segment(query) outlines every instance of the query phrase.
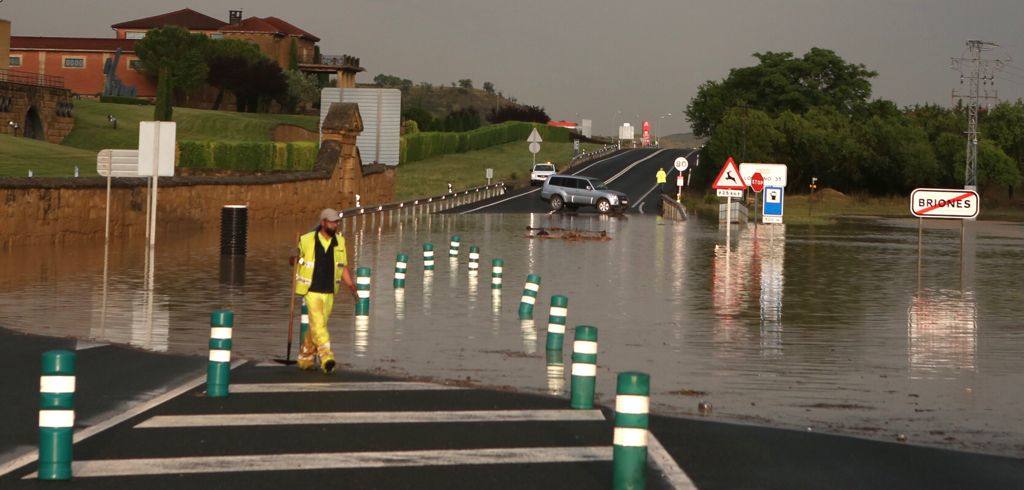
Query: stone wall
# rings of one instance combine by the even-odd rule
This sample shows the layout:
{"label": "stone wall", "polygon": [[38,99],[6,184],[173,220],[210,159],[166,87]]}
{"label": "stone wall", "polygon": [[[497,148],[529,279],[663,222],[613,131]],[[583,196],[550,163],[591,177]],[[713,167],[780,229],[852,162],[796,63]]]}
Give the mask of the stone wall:
{"label": "stone wall", "polygon": [[[338,128],[325,129],[325,138],[313,171],[230,177],[169,177],[160,179],[159,190],[158,233],[219,226],[221,206],[232,204],[248,204],[250,224],[292,221],[297,216],[315,218],[323,207],[342,209],[354,206],[356,192],[360,195],[362,205],[380,204],[394,200],[395,169],[381,165],[362,166],[354,140],[363,129],[355,104],[334,104],[331,110]],[[37,244],[103,239],[106,195],[106,178],[61,179],[55,178],[0,178],[0,248]],[[145,234],[146,184],[144,179],[114,179],[111,197],[111,232],[114,237],[141,236]]]}
{"label": "stone wall", "polygon": [[[24,135],[29,123],[26,119],[31,108],[35,108],[41,122],[45,141],[58,144],[73,130],[74,120],[72,113],[58,110],[72,102],[70,90],[17,83],[0,80],[0,102],[0,133],[13,134],[15,130],[8,123],[12,120],[21,126],[17,130],[17,136]],[[11,76],[25,76],[27,75],[15,73]]]}

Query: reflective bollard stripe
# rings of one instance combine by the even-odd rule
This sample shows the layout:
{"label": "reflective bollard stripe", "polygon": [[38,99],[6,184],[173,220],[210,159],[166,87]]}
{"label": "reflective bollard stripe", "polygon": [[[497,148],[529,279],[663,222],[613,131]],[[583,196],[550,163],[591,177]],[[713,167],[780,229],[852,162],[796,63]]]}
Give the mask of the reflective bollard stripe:
{"label": "reflective bollard stripe", "polygon": [[399,253],[396,258],[395,272],[393,284],[394,288],[401,289],[405,287],[406,275],[408,264],[408,256],[403,253]]}
{"label": "reflective bollard stripe", "polygon": [[571,376],[571,394],[570,407],[577,409],[593,409],[596,379],[597,344],[598,332],[596,327],[582,325],[575,328],[573,346]]}
{"label": "reflective bollard stripe", "polygon": [[229,379],[232,343],[233,313],[227,310],[216,310],[211,315],[211,333],[209,343],[209,358],[207,374],[207,397],[226,397],[229,393]]}
{"label": "reflective bollard stripe", "polygon": [[519,315],[521,319],[532,318],[534,306],[540,287],[541,279],[539,275],[530,274],[527,278],[523,293],[521,298],[521,302],[519,308]]}
{"label": "reflective bollard stripe", "polygon": [[424,270],[434,270],[434,254],[433,245],[430,243],[425,243],[423,246],[423,266]]}
{"label": "reflective bollard stripe", "polygon": [[453,235],[450,242],[449,257],[457,257],[459,253],[459,250],[461,238],[457,235]]}
{"label": "reflective bollard stripe", "polygon": [[38,419],[39,434],[38,463],[38,480],[69,480],[72,476],[72,459],[73,429],[75,418],[74,406],[76,353],[65,350],[47,351],[42,355],[40,385],[40,399]]}
{"label": "reflective bollard stripe", "polygon": [[647,463],[647,451],[650,383],[649,375],[637,372],[626,372],[618,374],[615,414],[615,426],[613,440],[613,490],[644,489]]}
{"label": "reflective bollard stripe", "polygon": [[551,304],[549,312],[549,322],[547,331],[546,346],[546,350],[551,351],[559,351],[563,350],[564,337],[567,313],[568,297],[561,295],[554,295],[551,299]]}
{"label": "reflective bollard stripe", "polygon": [[305,300],[305,297],[303,297],[301,303],[300,331],[299,334],[299,345],[302,345],[309,329],[309,318],[308,307]]}
{"label": "reflective bollard stripe", "polygon": [[370,307],[371,269],[366,267],[359,267],[356,272],[357,278],[356,277],[357,301],[355,307],[355,317],[368,317]]}
{"label": "reflective bollard stripe", "polygon": [[492,274],[491,285],[492,289],[500,290],[502,287],[503,263],[503,259],[492,259]]}
{"label": "reflective bollard stripe", "polygon": [[469,262],[468,267],[470,275],[477,275],[479,268],[479,260],[480,256],[478,246],[472,245],[469,250]]}

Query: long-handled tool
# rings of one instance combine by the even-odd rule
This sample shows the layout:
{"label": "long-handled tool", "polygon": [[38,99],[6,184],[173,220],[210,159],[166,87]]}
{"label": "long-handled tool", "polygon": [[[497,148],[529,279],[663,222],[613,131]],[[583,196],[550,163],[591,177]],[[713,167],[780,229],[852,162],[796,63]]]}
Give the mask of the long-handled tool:
{"label": "long-handled tool", "polygon": [[[295,290],[299,265],[299,257],[297,257],[293,269],[291,284],[291,288],[289,292],[290,300],[287,344],[286,351],[286,359],[274,359],[274,361],[282,364],[289,365],[295,364],[297,361],[289,359],[292,346],[292,340],[294,331],[295,305]],[[297,237],[296,242],[299,242]]]}

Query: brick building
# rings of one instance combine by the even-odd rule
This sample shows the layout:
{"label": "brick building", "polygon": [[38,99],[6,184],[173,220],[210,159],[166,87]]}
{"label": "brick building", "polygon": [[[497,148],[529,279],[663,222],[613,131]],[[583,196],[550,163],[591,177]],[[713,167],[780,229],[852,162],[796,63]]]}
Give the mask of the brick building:
{"label": "brick building", "polygon": [[318,57],[318,37],[277,17],[243,17],[241,10],[230,10],[228,23],[187,8],[178,11],[112,24],[116,38],[77,38],[12,36],[9,58],[11,70],[64,77],[66,88],[77,94],[93,96],[101,94],[104,86],[103,64],[120,48],[122,52],[116,71],[117,77],[126,85],[135,86],[137,97],[155,98],[156,82],[140,72],[134,49],[135,41],[143,38],[148,30],[173,25],[217,39],[239,39],[254,43],[261,52],[284,68],[290,65],[291,45],[295,43],[299,70],[308,73],[336,73],[339,87],[355,87],[355,74],[364,70],[359,64],[358,58],[347,56],[330,56]]}

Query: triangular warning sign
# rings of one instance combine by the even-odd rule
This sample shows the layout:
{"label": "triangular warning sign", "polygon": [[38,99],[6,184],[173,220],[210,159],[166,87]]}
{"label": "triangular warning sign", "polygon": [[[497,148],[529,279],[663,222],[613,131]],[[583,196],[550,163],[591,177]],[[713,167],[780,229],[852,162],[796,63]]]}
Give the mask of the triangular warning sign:
{"label": "triangular warning sign", "polygon": [[533,129],[527,140],[527,142],[534,143],[539,143],[543,142],[543,141],[537,129],[533,127]]}
{"label": "triangular warning sign", "polygon": [[723,166],[718,175],[713,182],[712,188],[719,190],[745,190],[747,186],[739,171],[737,166],[732,157],[729,157]]}

